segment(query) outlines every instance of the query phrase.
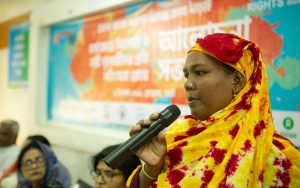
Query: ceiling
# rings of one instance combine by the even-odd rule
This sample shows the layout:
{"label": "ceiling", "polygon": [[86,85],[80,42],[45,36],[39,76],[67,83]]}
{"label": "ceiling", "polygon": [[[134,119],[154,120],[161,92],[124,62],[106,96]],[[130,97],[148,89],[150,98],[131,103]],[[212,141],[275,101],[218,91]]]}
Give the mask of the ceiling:
{"label": "ceiling", "polygon": [[46,0],[0,0],[0,23],[7,20],[17,16],[19,16],[27,13],[40,3]]}

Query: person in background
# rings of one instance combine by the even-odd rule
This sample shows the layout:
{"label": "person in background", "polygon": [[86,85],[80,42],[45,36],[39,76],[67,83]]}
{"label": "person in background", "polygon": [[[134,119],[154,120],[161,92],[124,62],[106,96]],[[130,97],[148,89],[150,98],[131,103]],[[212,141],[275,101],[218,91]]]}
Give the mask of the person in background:
{"label": "person in background", "polygon": [[[145,163],[134,171],[126,183],[129,188],[138,187],[156,187],[160,188],[179,187],[187,188],[192,187],[248,187],[252,188],[259,187],[300,187],[300,152],[290,141],[275,131],[270,104],[267,74],[259,49],[256,44],[234,34],[222,33],[215,33],[202,38],[198,38],[196,44],[188,53],[183,70],[186,79],[184,86],[188,105],[191,111],[191,115],[180,118],[137,151],[136,155]],[[152,121],[158,118],[159,114],[154,112],[148,119],[139,121],[130,131],[131,136],[139,132],[143,126],[149,126]]]}
{"label": "person in background", "polygon": [[16,160],[19,153],[20,149],[16,144],[16,140],[18,135],[19,129],[19,125],[17,121],[11,119],[7,119],[0,122],[0,187],[11,187],[15,186],[16,182]]}
{"label": "person in background", "polygon": [[18,188],[38,188],[42,187],[48,188],[46,187],[59,188],[69,188],[71,179],[70,174],[65,167],[62,166],[59,162],[53,151],[51,150],[49,146],[39,141],[33,140],[27,144],[22,148],[17,161],[18,183]]}
{"label": "person in background", "polygon": [[37,135],[30,135],[26,138],[26,142],[30,142],[36,140],[34,141],[39,141],[45,144],[50,147],[51,147],[51,145],[49,141],[45,136],[36,134]]}
{"label": "person in background", "polygon": [[[37,134],[33,135],[31,135],[27,136],[26,140],[26,144],[25,145],[33,141],[38,141],[42,143],[47,145],[50,149],[51,147],[50,141],[45,137],[45,136]],[[59,164],[57,165],[62,166],[60,167],[64,170],[62,171],[68,172],[67,168],[59,161],[58,162]]]}
{"label": "person in background", "polygon": [[119,146],[120,145],[113,145],[105,148],[95,155],[91,157],[91,165],[93,177],[94,178],[95,188],[125,188],[125,184],[129,176],[133,171],[135,168],[141,164],[139,158],[135,155],[131,157],[117,169],[114,170],[107,166],[103,160],[107,155]]}

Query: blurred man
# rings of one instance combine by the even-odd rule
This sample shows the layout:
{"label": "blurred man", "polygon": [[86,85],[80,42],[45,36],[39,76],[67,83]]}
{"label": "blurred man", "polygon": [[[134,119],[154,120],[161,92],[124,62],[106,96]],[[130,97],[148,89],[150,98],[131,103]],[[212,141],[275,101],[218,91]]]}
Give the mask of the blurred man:
{"label": "blurred man", "polygon": [[8,177],[12,175],[15,170],[15,163],[20,150],[20,149],[16,144],[16,140],[18,135],[19,129],[19,125],[17,121],[7,119],[9,120],[0,121],[0,188],[1,186],[1,182],[3,186],[3,180]]}

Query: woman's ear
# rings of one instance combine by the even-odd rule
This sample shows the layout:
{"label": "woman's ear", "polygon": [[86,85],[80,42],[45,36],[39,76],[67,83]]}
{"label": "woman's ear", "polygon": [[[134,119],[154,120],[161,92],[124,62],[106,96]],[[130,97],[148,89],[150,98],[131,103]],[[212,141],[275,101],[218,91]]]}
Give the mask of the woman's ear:
{"label": "woman's ear", "polygon": [[233,82],[232,80],[233,88],[233,94],[236,94],[244,87],[245,83],[245,79],[244,75],[242,75],[239,71],[235,70],[233,73]]}

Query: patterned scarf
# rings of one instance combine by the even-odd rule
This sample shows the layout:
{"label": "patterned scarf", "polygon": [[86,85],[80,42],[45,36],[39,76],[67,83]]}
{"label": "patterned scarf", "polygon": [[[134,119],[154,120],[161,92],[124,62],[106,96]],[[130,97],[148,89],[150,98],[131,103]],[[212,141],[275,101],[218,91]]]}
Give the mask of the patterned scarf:
{"label": "patterned scarf", "polygon": [[275,131],[271,112],[266,69],[261,57],[258,47],[253,43],[233,34],[226,34],[216,33],[197,40],[196,44],[190,51],[201,51],[236,69],[245,76],[245,85],[242,89],[228,106],[212,115],[206,120],[201,122],[195,119],[190,115],[176,121],[166,132],[167,152],[165,167],[164,172],[160,174],[157,181],[153,183],[152,187],[173,188],[186,187],[190,188],[197,187],[272,187],[300,187],[300,153],[289,140],[281,136]]}

